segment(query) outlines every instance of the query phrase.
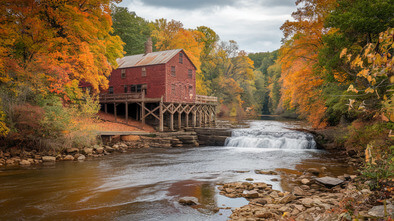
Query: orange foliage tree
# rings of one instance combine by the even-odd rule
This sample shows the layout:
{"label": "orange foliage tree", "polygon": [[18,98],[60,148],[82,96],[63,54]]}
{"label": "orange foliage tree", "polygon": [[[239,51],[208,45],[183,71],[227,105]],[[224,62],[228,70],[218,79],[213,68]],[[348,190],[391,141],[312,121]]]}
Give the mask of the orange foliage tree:
{"label": "orange foliage tree", "polygon": [[[88,0],[84,1],[74,0],[48,0],[44,1],[26,0],[5,0],[0,2],[0,16],[1,36],[11,28],[13,37],[11,43],[8,39],[0,41],[0,68],[2,75],[12,78],[14,82],[23,82],[32,86],[31,88],[37,90],[41,93],[47,92],[65,94],[65,86],[70,85],[73,80],[87,82],[91,84],[94,90],[98,91],[99,87],[107,87],[108,82],[107,77],[117,64],[115,59],[123,55],[122,43],[119,37],[110,35],[112,22],[110,15],[110,7],[111,0]],[[1,69],[1,62],[8,64],[6,68]]]}
{"label": "orange foliage tree", "polygon": [[156,42],[155,46],[157,50],[184,49],[186,53],[191,60],[197,68],[196,79],[196,91],[198,94],[207,95],[207,88],[204,81],[204,78],[201,72],[201,63],[200,59],[202,51],[204,48],[204,44],[202,40],[200,40],[204,38],[204,34],[197,30],[188,30],[183,28],[183,24],[178,21],[172,20],[168,22],[166,19],[157,19],[153,24],[153,28],[152,35]]}
{"label": "orange foliage tree", "polygon": [[303,5],[292,14],[294,21],[286,21],[281,28],[287,40],[280,50],[280,59],[282,71],[281,82],[282,80],[282,103],[289,108],[296,108],[299,114],[304,117],[316,127],[324,127],[326,124],[323,118],[325,113],[326,107],[324,102],[321,98],[322,93],[321,88],[323,81],[322,77],[320,73],[325,71],[318,68],[318,52],[322,46],[322,36],[326,31],[324,28],[324,21],[330,11],[335,5],[335,0],[324,0],[320,1],[312,0],[297,0],[296,5]]}

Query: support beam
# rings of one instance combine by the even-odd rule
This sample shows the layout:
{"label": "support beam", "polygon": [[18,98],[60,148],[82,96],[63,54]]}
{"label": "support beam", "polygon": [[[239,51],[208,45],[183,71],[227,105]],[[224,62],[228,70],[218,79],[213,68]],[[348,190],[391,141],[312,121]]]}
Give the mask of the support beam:
{"label": "support beam", "polygon": [[170,113],[170,130],[173,131],[174,131],[174,114],[172,113]]}
{"label": "support beam", "polygon": [[145,124],[145,90],[142,90],[142,103],[141,108],[142,122],[143,127]]}
{"label": "support beam", "polygon": [[125,102],[125,110],[126,114],[125,112],[125,119],[127,125],[128,123],[128,102]]}
{"label": "support beam", "polygon": [[185,113],[185,127],[188,128],[189,126],[189,113]]}
{"label": "support beam", "polygon": [[106,102],[104,105],[105,114],[106,113],[108,113],[107,104]]}
{"label": "support beam", "polygon": [[116,109],[117,104],[115,102],[114,104],[114,111],[115,123],[117,120],[117,107]]}
{"label": "support beam", "polygon": [[182,125],[181,118],[181,114],[182,116],[181,112],[178,112],[178,130],[181,130]]}
{"label": "support beam", "polygon": [[159,105],[160,105],[159,112],[159,130],[161,133],[164,129],[164,121],[163,106],[163,97],[161,97],[161,101]]}
{"label": "support beam", "polygon": [[192,125],[194,129],[196,126],[196,111],[193,111],[192,114]]}

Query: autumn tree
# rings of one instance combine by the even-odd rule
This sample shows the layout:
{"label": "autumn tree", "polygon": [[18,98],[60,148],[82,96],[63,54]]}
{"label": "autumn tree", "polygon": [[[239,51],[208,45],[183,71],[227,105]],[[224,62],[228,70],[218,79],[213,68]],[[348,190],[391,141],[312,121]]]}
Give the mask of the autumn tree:
{"label": "autumn tree", "polygon": [[295,21],[287,21],[282,25],[281,30],[283,30],[286,41],[280,51],[280,57],[282,73],[282,94],[283,104],[290,108],[296,108],[299,114],[304,117],[316,127],[320,127],[325,126],[324,116],[326,108],[324,100],[321,99],[322,92],[321,87],[323,83],[322,76],[318,73],[324,73],[324,70],[319,70],[318,63],[318,52],[322,45],[322,35],[325,33],[324,24],[325,19],[330,11],[335,7],[335,0],[314,1],[312,0],[299,0],[295,3],[300,7],[292,15]]}
{"label": "autumn tree", "polygon": [[201,72],[201,63],[200,59],[202,51],[204,47],[204,34],[197,30],[188,30],[183,28],[183,24],[178,21],[172,20],[168,22],[166,19],[160,19],[151,24],[153,30],[151,35],[156,43],[155,45],[156,49],[160,51],[164,50],[179,49],[184,49],[186,53],[191,60],[197,68],[196,77],[196,90],[197,94],[205,95],[208,93],[204,78]]}
{"label": "autumn tree", "polygon": [[145,48],[144,46],[147,39],[151,33],[149,22],[142,18],[136,15],[136,13],[128,11],[128,9],[124,7],[119,7],[113,6],[111,9],[111,15],[113,22],[113,27],[114,31],[112,35],[120,37],[125,44],[124,49],[127,55],[141,54],[144,53]]}

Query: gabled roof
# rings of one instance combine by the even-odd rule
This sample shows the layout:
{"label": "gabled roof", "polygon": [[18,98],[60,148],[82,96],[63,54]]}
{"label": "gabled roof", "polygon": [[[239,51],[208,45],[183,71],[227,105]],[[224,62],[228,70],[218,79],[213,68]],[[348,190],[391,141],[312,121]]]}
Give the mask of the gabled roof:
{"label": "gabled roof", "polygon": [[[147,53],[149,54],[142,54],[127,56],[117,59],[117,62],[119,66],[118,68],[127,68],[134,67],[151,65],[164,64],[168,62],[176,55],[180,52],[184,50],[182,49],[175,49],[173,50],[162,51]],[[192,62],[193,66],[195,65]],[[187,56],[185,52],[184,54]]]}

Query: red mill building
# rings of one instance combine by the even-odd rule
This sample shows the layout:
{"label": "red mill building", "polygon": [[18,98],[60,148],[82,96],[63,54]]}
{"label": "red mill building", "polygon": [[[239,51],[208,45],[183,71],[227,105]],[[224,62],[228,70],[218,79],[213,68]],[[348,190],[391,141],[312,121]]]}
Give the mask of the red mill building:
{"label": "red mill building", "polygon": [[143,125],[147,119],[153,124],[159,124],[159,131],[163,131],[165,124],[170,130],[174,130],[174,114],[177,114],[177,129],[184,127],[209,126],[215,123],[217,97],[196,95],[196,68],[183,49],[179,49],[164,51],[152,52],[151,48],[151,44],[148,40],[146,47],[146,53],[137,55],[127,56],[117,60],[119,67],[111,73],[108,90],[100,94],[100,102],[104,108],[105,112],[112,112],[115,116],[115,121],[118,112],[125,116],[127,123],[129,116],[142,121]]}

